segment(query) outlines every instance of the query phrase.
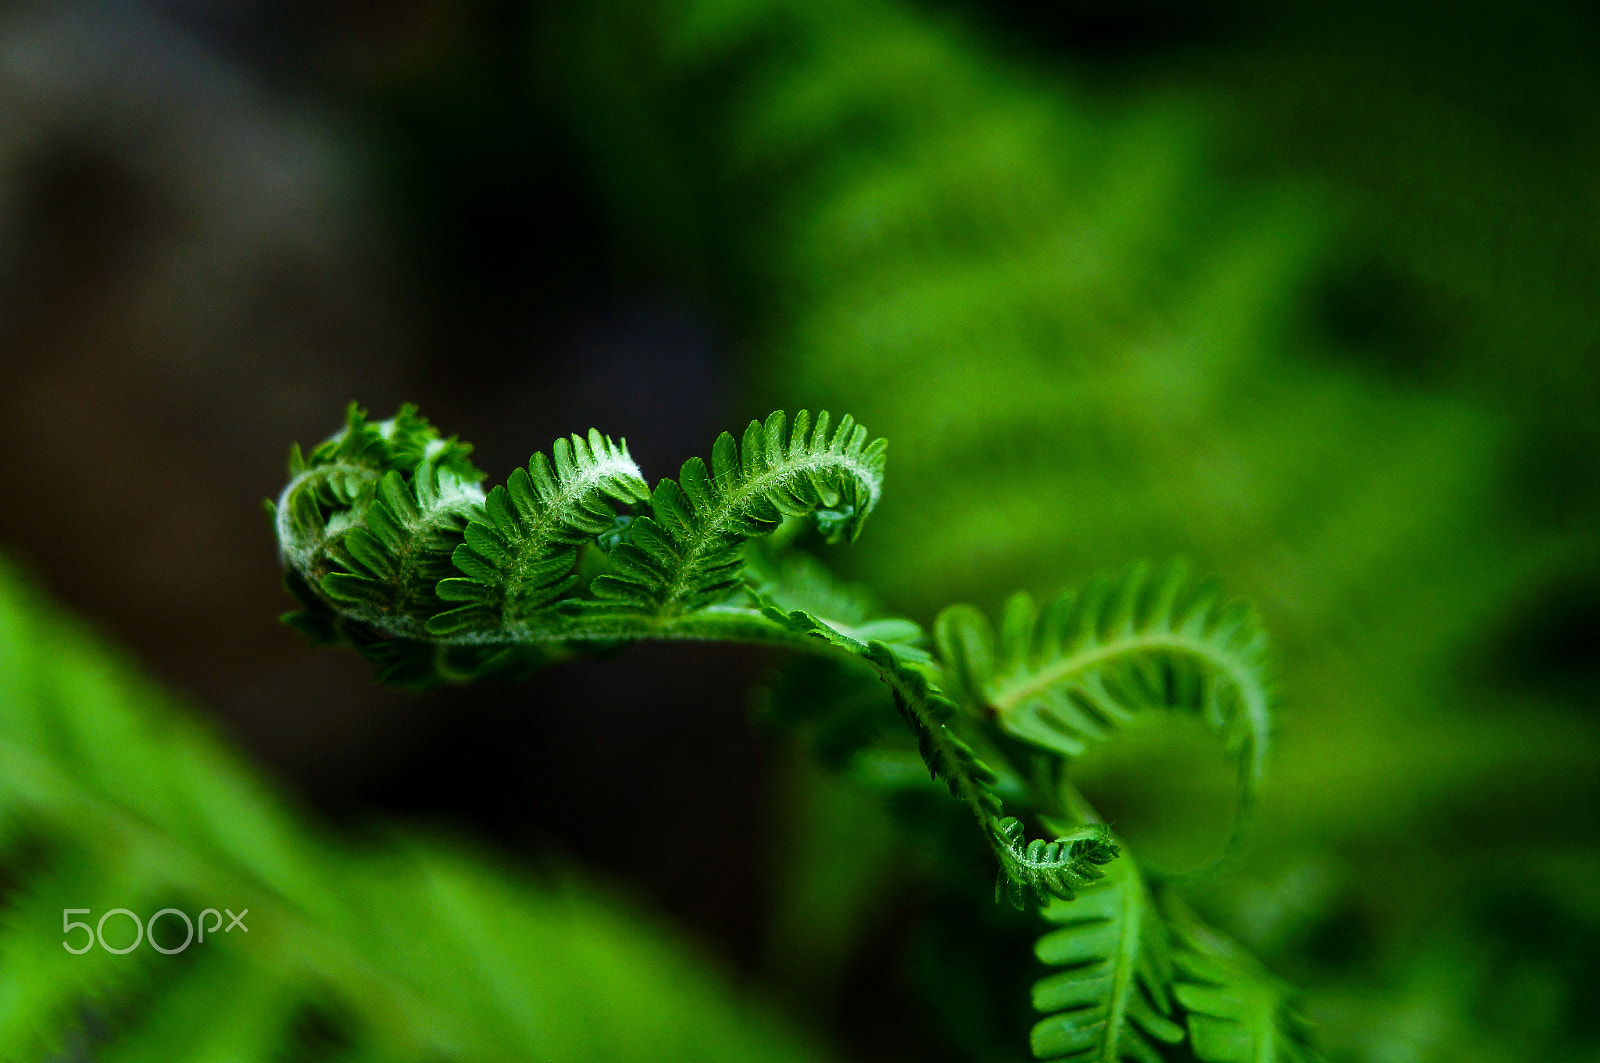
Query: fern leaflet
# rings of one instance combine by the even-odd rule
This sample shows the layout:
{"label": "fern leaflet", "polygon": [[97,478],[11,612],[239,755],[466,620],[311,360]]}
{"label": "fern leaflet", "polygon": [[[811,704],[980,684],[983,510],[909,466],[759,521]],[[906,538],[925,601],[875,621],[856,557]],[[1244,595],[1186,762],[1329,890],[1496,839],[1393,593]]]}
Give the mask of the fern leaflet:
{"label": "fern leaflet", "polygon": [[427,621],[429,634],[506,642],[536,611],[567,594],[580,581],[575,571],[579,546],[612,527],[616,516],[613,503],[645,502],[650,493],[623,442],[614,442],[591,428],[587,438],[558,439],[553,448],[554,464],[541,453],[534,455],[526,469],[516,469],[506,484],[490,491],[483,506],[484,518],[466,525],[463,544],[455,549],[451,559],[463,576],[441,580],[437,595],[446,601],[470,603],[440,614]]}
{"label": "fern leaflet", "polygon": [[1049,1015],[1034,1026],[1031,1037],[1032,1050],[1039,1059],[1072,1063],[1160,1063],[1156,1041],[1174,1045],[1183,1039],[1183,1028],[1173,1021],[1170,988],[1172,971],[1167,931],[1133,860],[1126,855],[1111,866],[1100,880],[1083,888],[1071,905],[1056,901],[1042,911],[1044,918],[1060,927],[1040,938],[1035,951],[1042,962],[1063,969],[1037,982],[1033,991],[1034,1008]]}
{"label": "fern leaflet", "polygon": [[478,484],[484,476],[467,458],[472,447],[453,438],[445,439],[408,403],[386,421],[371,422],[354,402],[347,410],[346,427],[302,457],[297,447],[290,454],[290,480],[275,505],[269,504],[286,566],[304,581],[306,588],[347,616],[394,636],[420,635],[424,621],[440,607],[434,587],[450,570],[449,558],[469,517],[477,512],[485,498]]}
{"label": "fern leaflet", "polygon": [[1157,573],[1138,563],[1114,578],[1098,577],[1079,591],[1058,597],[1040,610],[1025,592],[1011,597],[1004,610],[998,636],[982,614],[969,606],[951,606],[942,612],[934,628],[950,683],[973,703],[993,712],[1006,733],[1070,760],[1139,713],[1159,708],[1197,713],[1238,761],[1247,802],[1262,780],[1270,731],[1271,691],[1264,664],[1265,638],[1253,614],[1239,603],[1222,604],[1212,589],[1189,587],[1184,567],[1173,563]]}
{"label": "fern leaflet", "polygon": [[818,513],[819,525],[832,541],[857,536],[880,497],[886,447],[884,439],[869,442],[866,430],[846,414],[835,427],[825,411],[812,422],[807,411],[800,411],[786,430],[787,416],[780,410],[747,426],[741,446],[726,432],[714,444],[710,471],[699,457],[683,464],[678,481],[665,477],[650,496],[651,516],[637,518],[629,528],[629,540],[612,549],[610,557],[615,573],[598,577],[592,587],[598,598],[642,611],[673,616],[714,602],[738,588],[743,566],[741,548],[747,540],[789,515]]}
{"label": "fern leaflet", "polygon": [[1295,993],[1234,942],[1202,923],[1173,891],[1163,894],[1163,907],[1180,946],[1173,956],[1176,968],[1175,996],[1184,1009],[1194,1055],[1204,1063],[1311,1063],[1316,1057],[1310,1046],[1305,1024],[1295,1009]]}
{"label": "fern leaflet", "polygon": [[1030,901],[1041,908],[1051,904],[1054,899],[1073,901],[1077,890],[1085,888],[1104,876],[1100,868],[1117,857],[1121,851],[1105,828],[1097,824],[1086,826],[1049,842],[1039,839],[1027,841],[1021,821],[1010,817],[990,823],[996,837],[1001,873],[996,884],[996,899],[1006,898],[1020,911]]}
{"label": "fern leaflet", "polygon": [[812,555],[795,550],[777,556],[766,540],[753,540],[746,549],[745,576],[757,603],[772,605],[785,612],[798,609],[824,621],[832,629],[862,643],[878,640],[888,644],[900,658],[917,664],[931,661],[922,645],[926,639],[922,627],[909,619],[879,616],[876,602],[863,588],[841,582]]}

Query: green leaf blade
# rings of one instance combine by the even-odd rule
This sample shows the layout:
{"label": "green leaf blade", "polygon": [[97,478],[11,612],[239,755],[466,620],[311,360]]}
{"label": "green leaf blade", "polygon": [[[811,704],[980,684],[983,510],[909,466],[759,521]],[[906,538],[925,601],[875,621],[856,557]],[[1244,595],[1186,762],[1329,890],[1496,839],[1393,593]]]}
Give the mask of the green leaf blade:
{"label": "green leaf blade", "polygon": [[846,500],[853,508],[834,530],[834,537],[857,535],[880,494],[887,445],[881,440],[869,448],[864,442],[868,433],[847,416],[830,438],[828,414],[819,414],[814,424],[805,410],[790,421],[781,410],[760,421],[751,421],[737,444],[730,433],[722,433],[714,444],[709,468],[697,458],[684,463],[677,481],[664,478],[650,498],[654,522],[642,541],[637,530],[632,537],[643,558],[617,547],[611,557],[630,561],[609,578],[596,581],[595,590],[602,598],[676,616],[719,601],[739,585],[745,542],[777,525],[785,516],[800,516]]}

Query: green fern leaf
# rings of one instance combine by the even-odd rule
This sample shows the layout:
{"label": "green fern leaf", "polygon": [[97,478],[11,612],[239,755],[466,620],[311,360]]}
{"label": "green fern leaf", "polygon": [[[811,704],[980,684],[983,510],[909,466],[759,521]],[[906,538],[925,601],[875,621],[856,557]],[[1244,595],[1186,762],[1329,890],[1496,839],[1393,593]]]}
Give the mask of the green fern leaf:
{"label": "green fern leaf", "polygon": [[1173,1021],[1170,991],[1172,971],[1167,930],[1132,859],[1125,856],[1111,864],[1101,879],[1082,888],[1073,903],[1054,902],[1041,913],[1059,928],[1041,937],[1035,949],[1040,961],[1063,969],[1037,982],[1033,991],[1034,1008],[1049,1015],[1032,1030],[1031,1045],[1036,1058],[1067,1063],[1160,1063],[1156,1042],[1175,1044],[1183,1039],[1183,1029]]}
{"label": "green fern leaf", "polygon": [[427,624],[429,634],[512,642],[519,626],[575,587],[578,546],[615,526],[615,503],[641,503],[651,496],[623,441],[613,441],[591,428],[587,438],[558,439],[552,448],[553,462],[542,453],[534,455],[526,469],[517,469],[505,484],[490,491],[483,505],[483,516],[465,526],[464,543],[453,552],[452,562],[462,575],[441,580],[436,590],[444,601],[469,603],[434,616]]}
{"label": "green fern leaf", "polygon": [[999,777],[948,724],[959,708],[941,693],[924,672],[907,661],[902,650],[879,640],[861,641],[845,630],[802,610],[785,611],[770,601],[761,600],[753,591],[763,615],[774,622],[842,649],[873,665],[890,690],[896,709],[916,738],[920,752],[932,778],[944,780],[953,795],[967,802],[985,823],[1000,812],[1000,800],[989,789]]}
{"label": "green fern leaf", "polygon": [[1247,802],[1262,780],[1270,732],[1271,688],[1266,676],[1264,635],[1252,612],[1239,603],[1222,604],[1212,588],[1189,586],[1184,567],[1175,563],[1154,574],[1143,564],[1130,566],[1115,578],[1101,578],[1038,609],[1029,595],[1017,594],[1005,606],[998,636],[982,614],[968,606],[950,606],[937,618],[935,636],[950,684],[972,703],[992,711],[1008,734],[1066,758],[1075,757],[1143,711],[1170,710],[1197,713],[1238,761]]}
{"label": "green fern leaf", "polygon": [[1204,1063],[1310,1063],[1317,1057],[1310,1044],[1305,1023],[1296,1010],[1296,994],[1289,986],[1274,977],[1239,945],[1201,922],[1174,892],[1167,891],[1162,904],[1180,946],[1173,956],[1176,969],[1175,996],[1184,1010],[1194,1055]]}
{"label": "green fern leaf", "polygon": [[1092,824],[1049,842],[1039,839],[1027,841],[1022,824],[1014,817],[992,822],[1001,866],[996,888],[996,899],[1006,898],[1020,911],[1029,901],[1043,908],[1055,899],[1073,901],[1077,892],[1103,877],[1101,868],[1119,855],[1120,850],[1102,825]]}
{"label": "green fern leaf", "polygon": [[324,596],[343,607],[347,615],[394,635],[421,635],[426,619],[439,612],[443,605],[435,590],[441,580],[452,574],[451,555],[458,548],[469,519],[481,513],[484,494],[476,487],[425,461],[409,480],[391,469],[378,482],[374,497],[329,556],[343,569],[325,574],[319,585]]}
{"label": "green fern leaf", "polygon": [[929,678],[928,669],[908,657],[905,650],[876,639],[863,640],[801,609],[785,611],[751,591],[768,619],[831,644],[871,663],[889,689],[893,704],[915,738],[920,755],[932,778],[945,781],[951,794],[968,805],[983,828],[1000,864],[995,896],[1023,909],[1028,900],[1043,906],[1055,898],[1071,900],[1075,890],[1099,878],[1099,867],[1115,858],[1118,850],[1101,828],[1093,827],[1050,841],[1027,841],[1020,821],[1002,815],[1002,802],[993,789],[1000,777],[951,726],[960,709]]}
{"label": "green fern leaf", "polygon": [[726,432],[715,442],[710,470],[701,459],[693,458],[683,464],[678,480],[663,479],[650,498],[651,515],[632,522],[628,539],[609,554],[615,572],[595,578],[593,589],[598,598],[643,611],[673,615],[714,603],[739,586],[743,568],[742,547],[750,538],[776,525],[785,515],[819,514],[819,525],[831,540],[856,537],[880,497],[887,443],[881,439],[869,442],[866,430],[847,415],[834,427],[827,412],[819,413],[814,424],[806,411],[799,411],[790,427],[782,410],[748,426],[741,446]]}
{"label": "green fern leaf", "polygon": [[[441,608],[434,587],[451,572],[450,560],[469,518],[481,511],[484,495],[477,483],[484,477],[466,458],[471,445],[444,438],[408,404],[387,421],[369,422],[358,405],[349,406],[346,427],[302,458],[297,448],[290,453],[290,480],[272,511],[286,566],[303,580],[306,587],[349,620],[367,625],[389,637],[420,637],[425,621]],[[290,621],[320,635],[314,615]]]}
{"label": "green fern leaf", "polygon": [[1267,974],[1252,960],[1247,964],[1188,951],[1176,953],[1175,961],[1180,977],[1174,992],[1187,1013],[1187,1024],[1196,1057],[1206,1063],[1307,1063],[1314,1058],[1302,1023],[1291,1008],[1292,995],[1287,986]]}

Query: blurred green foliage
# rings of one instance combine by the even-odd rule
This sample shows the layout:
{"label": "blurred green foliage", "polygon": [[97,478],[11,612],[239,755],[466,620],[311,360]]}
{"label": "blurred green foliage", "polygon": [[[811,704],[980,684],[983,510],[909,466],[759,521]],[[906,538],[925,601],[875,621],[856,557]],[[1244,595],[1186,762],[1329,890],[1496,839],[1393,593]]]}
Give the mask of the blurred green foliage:
{"label": "blurred green foliage", "polygon": [[[681,943],[566,871],[531,881],[449,845],[406,835],[360,844],[334,840],[306,824],[215,740],[85,631],[47,606],[8,565],[0,568],[0,1059],[193,1060],[696,1060],[819,1058],[759,1008],[736,997]],[[144,944],[125,956],[95,946],[79,954],[82,930],[63,935],[63,909],[88,907],[91,926],[108,910],[126,908],[142,920],[169,906],[199,919],[204,908],[249,912],[241,925],[182,949],[175,916],[162,922],[164,956]],[[113,948],[127,940],[126,923],[112,920],[102,930]]]}

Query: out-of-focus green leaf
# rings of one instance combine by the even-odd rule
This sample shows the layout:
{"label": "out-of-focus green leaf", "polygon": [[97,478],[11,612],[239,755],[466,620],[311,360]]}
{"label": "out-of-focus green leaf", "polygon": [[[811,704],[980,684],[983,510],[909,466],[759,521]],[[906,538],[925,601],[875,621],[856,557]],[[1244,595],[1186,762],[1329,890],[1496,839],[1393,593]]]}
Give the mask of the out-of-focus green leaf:
{"label": "out-of-focus green leaf", "polygon": [[[400,838],[380,848],[357,849],[334,844],[300,821],[236,758],[123,661],[49,606],[7,564],[0,567],[0,883],[0,1059],[32,1059],[78,1043],[103,1060],[280,1058],[320,1037],[338,1058],[398,1060],[805,1060],[815,1056],[760,1008],[742,1001],[680,943],[587,885],[565,880],[533,882],[443,844]],[[143,920],[169,906],[198,919],[203,908],[250,910],[242,925],[167,957],[145,944],[124,956],[96,947],[80,956],[62,949],[63,909],[88,907],[91,925],[110,909],[126,908]],[[133,938],[125,915],[106,923],[106,940],[116,947]]]}

